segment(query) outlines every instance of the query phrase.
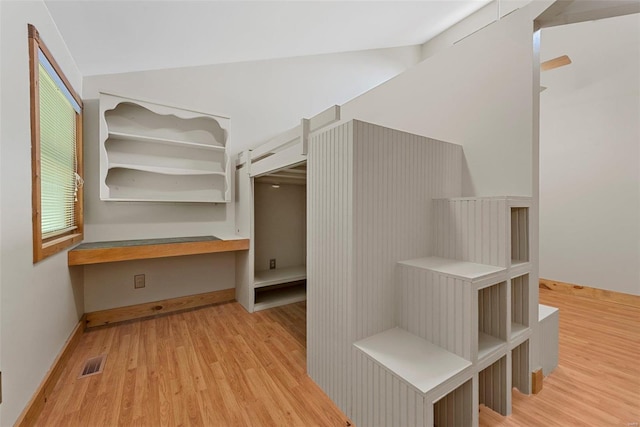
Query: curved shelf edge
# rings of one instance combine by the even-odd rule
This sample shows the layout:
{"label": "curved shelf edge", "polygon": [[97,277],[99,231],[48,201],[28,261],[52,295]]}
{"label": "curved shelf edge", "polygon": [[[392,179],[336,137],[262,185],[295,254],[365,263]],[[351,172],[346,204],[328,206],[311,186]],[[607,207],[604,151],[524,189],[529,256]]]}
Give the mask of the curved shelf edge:
{"label": "curved shelf edge", "polygon": [[168,175],[217,175],[226,177],[226,173],[221,171],[213,171],[198,169],[172,168],[170,167],[154,166],[120,163],[111,163],[108,168],[108,170],[119,169],[123,169]]}
{"label": "curved shelf edge", "polygon": [[108,138],[131,140],[143,142],[150,142],[155,143],[190,147],[216,151],[226,151],[224,146],[211,145],[193,142],[174,139],[151,136],[117,131],[109,131]]}

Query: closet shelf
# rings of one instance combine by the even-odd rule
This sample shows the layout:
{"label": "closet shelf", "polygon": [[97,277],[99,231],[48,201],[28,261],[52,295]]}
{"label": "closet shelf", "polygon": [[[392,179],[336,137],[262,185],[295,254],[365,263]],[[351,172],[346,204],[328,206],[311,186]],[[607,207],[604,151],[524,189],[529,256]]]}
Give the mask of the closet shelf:
{"label": "closet shelf", "polygon": [[199,236],[195,237],[147,239],[118,241],[110,241],[83,243],[68,252],[68,266],[94,264],[121,261],[147,259],[221,252],[249,250],[249,239],[235,239],[223,240],[213,236]]}
{"label": "closet shelf", "polygon": [[108,134],[110,138],[119,139],[123,139],[131,141],[150,142],[154,143],[178,146],[183,146],[192,148],[196,148],[215,151],[225,151],[225,147],[212,145],[167,138],[157,137],[125,132],[115,131],[110,131]]}
{"label": "closet shelf", "polygon": [[135,170],[166,175],[218,175],[223,177],[227,176],[225,172],[198,169],[176,168],[160,166],[143,165],[128,163],[109,163],[109,170],[116,169],[124,169]]}
{"label": "closet shelf", "polygon": [[426,393],[472,366],[471,362],[405,330],[396,327],[361,340],[354,343],[355,346],[369,357],[411,385],[422,393]]}
{"label": "closet shelf", "polygon": [[257,311],[289,304],[306,301],[306,288],[303,283],[296,285],[276,289],[272,289],[263,291],[256,291],[254,306],[254,311]]}
{"label": "closet shelf", "polygon": [[256,271],[254,275],[254,288],[257,288],[274,285],[292,282],[306,279],[306,266],[295,266],[293,267],[289,267],[267,270]]}

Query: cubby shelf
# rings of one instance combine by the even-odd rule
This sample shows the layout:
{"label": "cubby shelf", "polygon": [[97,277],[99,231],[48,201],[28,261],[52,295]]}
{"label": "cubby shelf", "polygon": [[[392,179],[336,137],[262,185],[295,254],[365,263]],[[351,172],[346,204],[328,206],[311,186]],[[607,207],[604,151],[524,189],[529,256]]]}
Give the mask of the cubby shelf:
{"label": "cubby shelf", "polygon": [[410,333],[400,328],[393,328],[353,343],[355,347],[411,385],[421,393],[425,394],[472,366],[471,362],[460,357],[424,339]]}
{"label": "cubby shelf", "polygon": [[133,133],[110,131],[109,134],[109,138],[127,140],[131,141],[146,142],[193,148],[215,151],[225,151],[225,147],[223,146],[212,145],[192,142],[174,139],[164,138],[142,135]]}
{"label": "cubby shelf", "polygon": [[306,299],[306,282],[302,281],[298,282],[288,283],[287,286],[279,287],[277,285],[270,289],[267,287],[262,287],[255,290],[254,311],[262,310],[288,304],[305,301]]}
{"label": "cubby shelf", "polygon": [[183,202],[226,202],[230,201],[229,176],[229,163],[226,153],[228,118],[107,94],[100,94],[100,134],[101,138],[100,163],[101,177],[100,194],[101,200],[112,201]]}
{"label": "cubby shelf", "polygon": [[254,288],[258,288],[263,287],[296,281],[305,280],[306,278],[306,266],[295,266],[291,267],[280,268],[269,270],[256,271],[254,277]]}

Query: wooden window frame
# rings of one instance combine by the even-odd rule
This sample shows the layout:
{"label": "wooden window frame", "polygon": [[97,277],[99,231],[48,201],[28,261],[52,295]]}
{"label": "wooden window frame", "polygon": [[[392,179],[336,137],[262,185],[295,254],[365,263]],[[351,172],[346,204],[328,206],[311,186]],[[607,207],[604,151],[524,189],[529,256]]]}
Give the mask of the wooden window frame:
{"label": "wooden window frame", "polygon": [[76,146],[77,174],[83,177],[83,149],[82,126],[83,106],[82,101],[62,71],[60,67],[49,50],[41,39],[37,30],[33,25],[28,24],[29,67],[30,73],[31,155],[32,181],[32,215],[33,237],[33,263],[38,262],[65,249],[82,241],[84,237],[83,204],[83,187],[78,188],[74,216],[76,228],[66,233],[43,239],[42,234],[41,201],[41,183],[40,179],[41,161],[39,86],[39,68],[38,49],[43,53],[70,93],[80,107],[80,112],[76,114]]}

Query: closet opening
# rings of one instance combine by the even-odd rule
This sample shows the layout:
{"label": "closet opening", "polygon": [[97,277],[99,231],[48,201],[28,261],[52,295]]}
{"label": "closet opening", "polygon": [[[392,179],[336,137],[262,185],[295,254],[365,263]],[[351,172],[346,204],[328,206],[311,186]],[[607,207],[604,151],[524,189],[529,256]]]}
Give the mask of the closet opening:
{"label": "closet opening", "polygon": [[254,267],[254,311],[265,309],[306,300],[306,236],[307,232],[306,215],[306,181],[307,175],[306,162],[254,178],[254,242],[255,246]]}

